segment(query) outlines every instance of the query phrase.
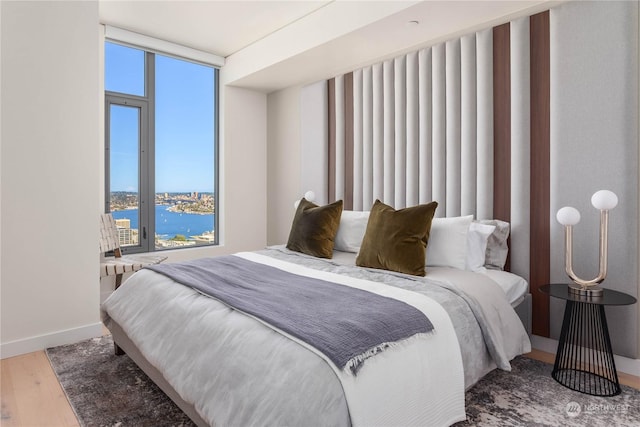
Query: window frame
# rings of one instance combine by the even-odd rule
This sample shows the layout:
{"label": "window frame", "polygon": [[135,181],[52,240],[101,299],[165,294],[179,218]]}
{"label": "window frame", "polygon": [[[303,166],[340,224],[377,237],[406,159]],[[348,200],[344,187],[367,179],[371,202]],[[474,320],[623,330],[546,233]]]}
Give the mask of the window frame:
{"label": "window frame", "polygon": [[[140,108],[139,165],[138,171],[139,175],[138,205],[138,245],[132,246],[125,246],[121,248],[122,253],[143,253],[187,248],[219,246],[220,205],[219,188],[220,175],[219,104],[219,67],[207,63],[157,51],[107,38],[103,43],[111,43],[143,51],[145,55],[144,66],[144,96],[104,90],[105,102],[105,213],[111,213],[110,201],[111,197],[110,180],[111,176],[110,161],[110,106],[115,105]],[[156,225],[155,218],[155,200],[156,196],[155,179],[155,58],[157,54],[179,60],[189,62],[208,67],[213,68],[213,106],[214,110],[213,119],[213,155],[214,181],[213,185],[214,205],[214,220],[213,224],[214,242],[192,246],[164,248],[157,248],[155,244]]]}

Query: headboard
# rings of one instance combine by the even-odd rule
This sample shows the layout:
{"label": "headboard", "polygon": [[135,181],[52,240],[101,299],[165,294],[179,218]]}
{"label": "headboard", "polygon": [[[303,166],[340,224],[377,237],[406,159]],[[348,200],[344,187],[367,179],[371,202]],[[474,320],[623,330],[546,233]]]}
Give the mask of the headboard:
{"label": "headboard", "polygon": [[[549,336],[549,299],[536,289],[549,281],[549,12],[544,12],[378,63],[303,89],[302,168],[305,174],[322,178],[315,181],[303,177],[302,184],[329,200],[344,199],[345,209],[368,210],[376,198],[397,208],[436,200],[439,204],[436,216],[474,215],[479,219],[500,219],[511,223],[510,270],[528,279],[533,297],[533,334]],[[318,161],[316,148],[306,148],[305,134],[326,134],[326,161]],[[304,107],[319,102],[326,106],[326,114],[315,126],[325,126],[325,130],[314,128],[314,121],[304,116]]]}

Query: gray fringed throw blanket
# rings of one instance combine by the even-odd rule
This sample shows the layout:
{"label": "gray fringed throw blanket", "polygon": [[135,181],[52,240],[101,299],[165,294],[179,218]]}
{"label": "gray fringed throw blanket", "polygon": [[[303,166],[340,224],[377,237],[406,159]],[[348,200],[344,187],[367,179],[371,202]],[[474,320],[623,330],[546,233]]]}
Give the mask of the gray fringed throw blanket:
{"label": "gray fringed throw blanket", "polygon": [[298,275],[231,255],[183,262],[154,265],[147,268],[219,300],[229,306],[251,315],[305,342],[324,354],[340,369],[347,367],[355,375],[366,359],[402,340],[419,333],[427,333],[433,330],[432,322],[420,311],[407,303],[366,291],[318,279]]}

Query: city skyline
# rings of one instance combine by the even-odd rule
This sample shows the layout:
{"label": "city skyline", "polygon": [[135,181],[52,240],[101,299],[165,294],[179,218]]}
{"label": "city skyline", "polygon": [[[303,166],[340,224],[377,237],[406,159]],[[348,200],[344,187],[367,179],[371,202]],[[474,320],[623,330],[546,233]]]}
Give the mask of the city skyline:
{"label": "city skyline", "polygon": [[[205,214],[215,213],[215,201],[216,197],[214,192],[204,192],[193,191],[189,192],[155,192],[154,205],[170,205],[172,210],[186,213]],[[110,194],[110,211],[139,209],[139,205],[138,192],[124,191],[112,191]]]}

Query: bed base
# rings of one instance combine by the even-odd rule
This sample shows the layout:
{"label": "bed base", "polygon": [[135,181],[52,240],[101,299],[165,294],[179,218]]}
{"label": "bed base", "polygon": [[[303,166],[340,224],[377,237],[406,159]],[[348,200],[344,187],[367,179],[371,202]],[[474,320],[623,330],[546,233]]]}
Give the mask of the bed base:
{"label": "bed base", "polygon": [[158,369],[150,364],[137,348],[119,325],[114,321],[111,318],[106,326],[111,332],[115,345],[127,354],[136,364],[191,420],[199,427],[206,427],[210,425],[198,414],[193,405],[183,400],[171,385],[165,379]]}

